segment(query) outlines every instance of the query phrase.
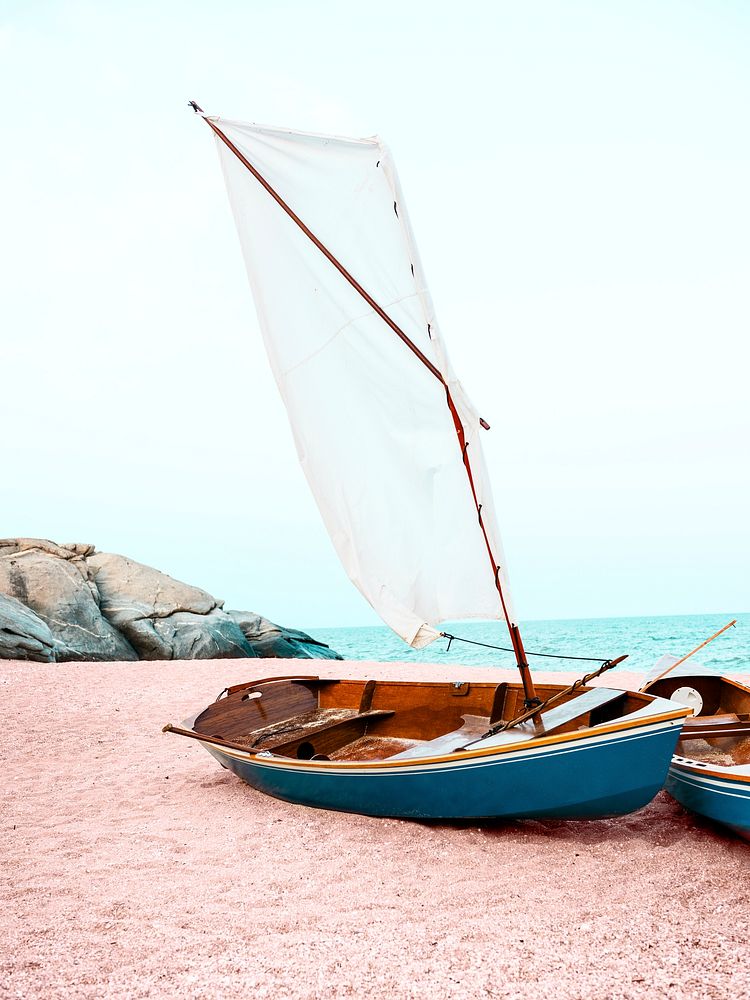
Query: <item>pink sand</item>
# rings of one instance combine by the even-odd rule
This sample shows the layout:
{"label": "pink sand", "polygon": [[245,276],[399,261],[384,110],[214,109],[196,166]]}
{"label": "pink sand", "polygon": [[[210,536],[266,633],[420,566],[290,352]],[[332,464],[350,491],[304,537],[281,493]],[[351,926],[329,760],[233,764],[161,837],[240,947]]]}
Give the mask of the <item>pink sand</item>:
{"label": "pink sand", "polygon": [[[590,822],[517,822],[505,825],[427,825],[318,811],[265,798],[219,767],[201,746],[159,730],[207,704],[225,685],[277,673],[369,676],[367,663],[240,661],[46,665],[0,662],[3,705],[2,909],[0,913],[0,997],[93,998],[185,997],[190,998],[475,998],[718,998],[750,996],[748,846],[686,813],[664,793],[639,813],[617,820]],[[390,664],[379,671],[395,677],[508,678],[498,671]],[[616,684],[637,686],[639,678],[617,673]]]}

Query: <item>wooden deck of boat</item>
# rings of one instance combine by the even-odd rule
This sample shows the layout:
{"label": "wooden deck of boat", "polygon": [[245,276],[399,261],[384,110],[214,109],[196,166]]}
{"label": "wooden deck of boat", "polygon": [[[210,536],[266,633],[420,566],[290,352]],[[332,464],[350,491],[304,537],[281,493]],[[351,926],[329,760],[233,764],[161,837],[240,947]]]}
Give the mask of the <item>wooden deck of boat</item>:
{"label": "wooden deck of boat", "polygon": [[245,736],[235,737],[235,741],[247,745],[248,749],[271,751],[282,755],[308,759],[314,756],[327,756],[344,746],[358,741],[366,735],[369,723],[391,716],[395,713],[389,710],[369,710],[362,712],[353,709],[333,708],[319,708],[253,731]]}
{"label": "wooden deck of boat", "polygon": [[741,720],[750,718],[750,688],[742,683],[718,674],[696,673],[678,673],[647,683],[643,689],[647,693],[670,699],[679,688],[692,687],[699,691],[703,700],[701,714],[687,724],[692,724],[698,720],[721,715],[735,715]]}
{"label": "wooden deck of boat", "polygon": [[721,675],[697,672],[664,676],[646,685],[643,690],[669,699],[682,688],[692,688],[700,694],[703,704],[700,714],[685,720],[677,751],[687,759],[726,767],[741,766],[750,763],[750,688],[738,681]]}
{"label": "wooden deck of boat", "polygon": [[[234,687],[195,719],[195,731],[244,749],[294,758],[343,761],[416,760],[452,754],[477,745],[493,725],[516,717],[523,709],[523,690],[519,684],[417,683],[394,681],[341,681],[308,677],[268,679]],[[604,688],[583,690],[545,711],[536,720],[489,738],[482,746],[496,746],[594,725],[622,714],[631,696],[622,691]],[[552,686],[539,689],[542,699],[558,690]]]}

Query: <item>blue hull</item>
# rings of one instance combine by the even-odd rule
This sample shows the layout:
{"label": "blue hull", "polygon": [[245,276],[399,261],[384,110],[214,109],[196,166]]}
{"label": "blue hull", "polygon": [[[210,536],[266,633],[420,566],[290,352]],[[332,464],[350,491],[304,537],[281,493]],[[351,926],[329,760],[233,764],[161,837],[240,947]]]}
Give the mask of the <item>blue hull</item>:
{"label": "blue hull", "polygon": [[745,839],[750,839],[750,783],[738,781],[729,774],[721,774],[714,770],[708,773],[700,767],[678,758],[669,769],[666,784],[667,791],[687,809],[730,828]]}
{"label": "blue hull", "polygon": [[443,761],[411,763],[407,766],[366,766],[284,761],[280,758],[244,755],[205,743],[206,748],[222,763],[252,787],[277,798],[309,806],[381,817],[440,820],[463,819],[557,818],[575,819],[600,818],[625,814],[646,805],[663,786],[680,730],[679,724],[643,727],[593,737],[577,738],[546,745],[487,755],[468,756]]}

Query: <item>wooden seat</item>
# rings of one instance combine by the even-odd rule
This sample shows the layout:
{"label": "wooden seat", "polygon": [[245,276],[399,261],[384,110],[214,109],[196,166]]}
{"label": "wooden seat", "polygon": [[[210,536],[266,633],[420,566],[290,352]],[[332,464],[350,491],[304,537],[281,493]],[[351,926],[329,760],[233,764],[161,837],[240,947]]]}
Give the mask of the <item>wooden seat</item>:
{"label": "wooden seat", "polygon": [[[254,734],[255,742],[253,749],[270,751],[283,756],[307,756],[304,750],[311,750],[310,756],[324,756],[361,737],[367,730],[368,724],[372,721],[393,716],[393,710],[369,710],[362,712],[354,710],[337,710],[320,710],[316,713],[310,713],[314,718],[291,719],[274,733],[268,733],[265,740],[262,734]],[[290,732],[295,733],[290,739]]]}
{"label": "wooden seat", "polygon": [[592,688],[561,705],[550,709],[541,714],[541,726],[538,730],[538,735],[548,735],[561,727],[613,702],[624,697],[625,693],[620,690],[604,688]]}
{"label": "wooden seat", "polygon": [[736,713],[723,713],[725,714],[693,716],[686,718],[683,724],[683,729],[686,730],[697,727],[704,727],[708,724],[717,725],[728,723],[736,723],[742,721]]}

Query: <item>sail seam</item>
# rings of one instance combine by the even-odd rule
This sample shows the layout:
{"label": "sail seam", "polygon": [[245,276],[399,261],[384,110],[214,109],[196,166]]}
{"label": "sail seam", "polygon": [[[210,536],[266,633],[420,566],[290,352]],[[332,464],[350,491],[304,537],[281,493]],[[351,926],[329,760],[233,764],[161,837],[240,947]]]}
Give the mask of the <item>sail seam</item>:
{"label": "sail seam", "polygon": [[[321,345],[309,354],[288,368],[282,370],[282,374],[285,376],[295,371],[316,357],[325,350],[350,326],[370,317],[374,314],[377,315],[374,310],[370,309],[364,313],[357,316],[353,317],[341,326]],[[392,301],[388,303],[389,307],[415,297],[418,293],[414,292]]]}
{"label": "sail seam", "polygon": [[499,577],[500,567],[495,558],[486,528],[483,523],[473,475],[467,452],[466,434],[447,382],[442,373],[372,297],[356,279],[308,227],[245,156],[211,119],[204,116],[205,121],[218,137],[255,178],[273,199],[386,324],[425,366],[445,388],[447,404],[452,418],[461,449],[463,465],[466,471],[473,500],[478,513],[480,526],[492,567],[494,580],[505,619],[520,661],[521,657],[516,646],[515,624],[511,622]]}

